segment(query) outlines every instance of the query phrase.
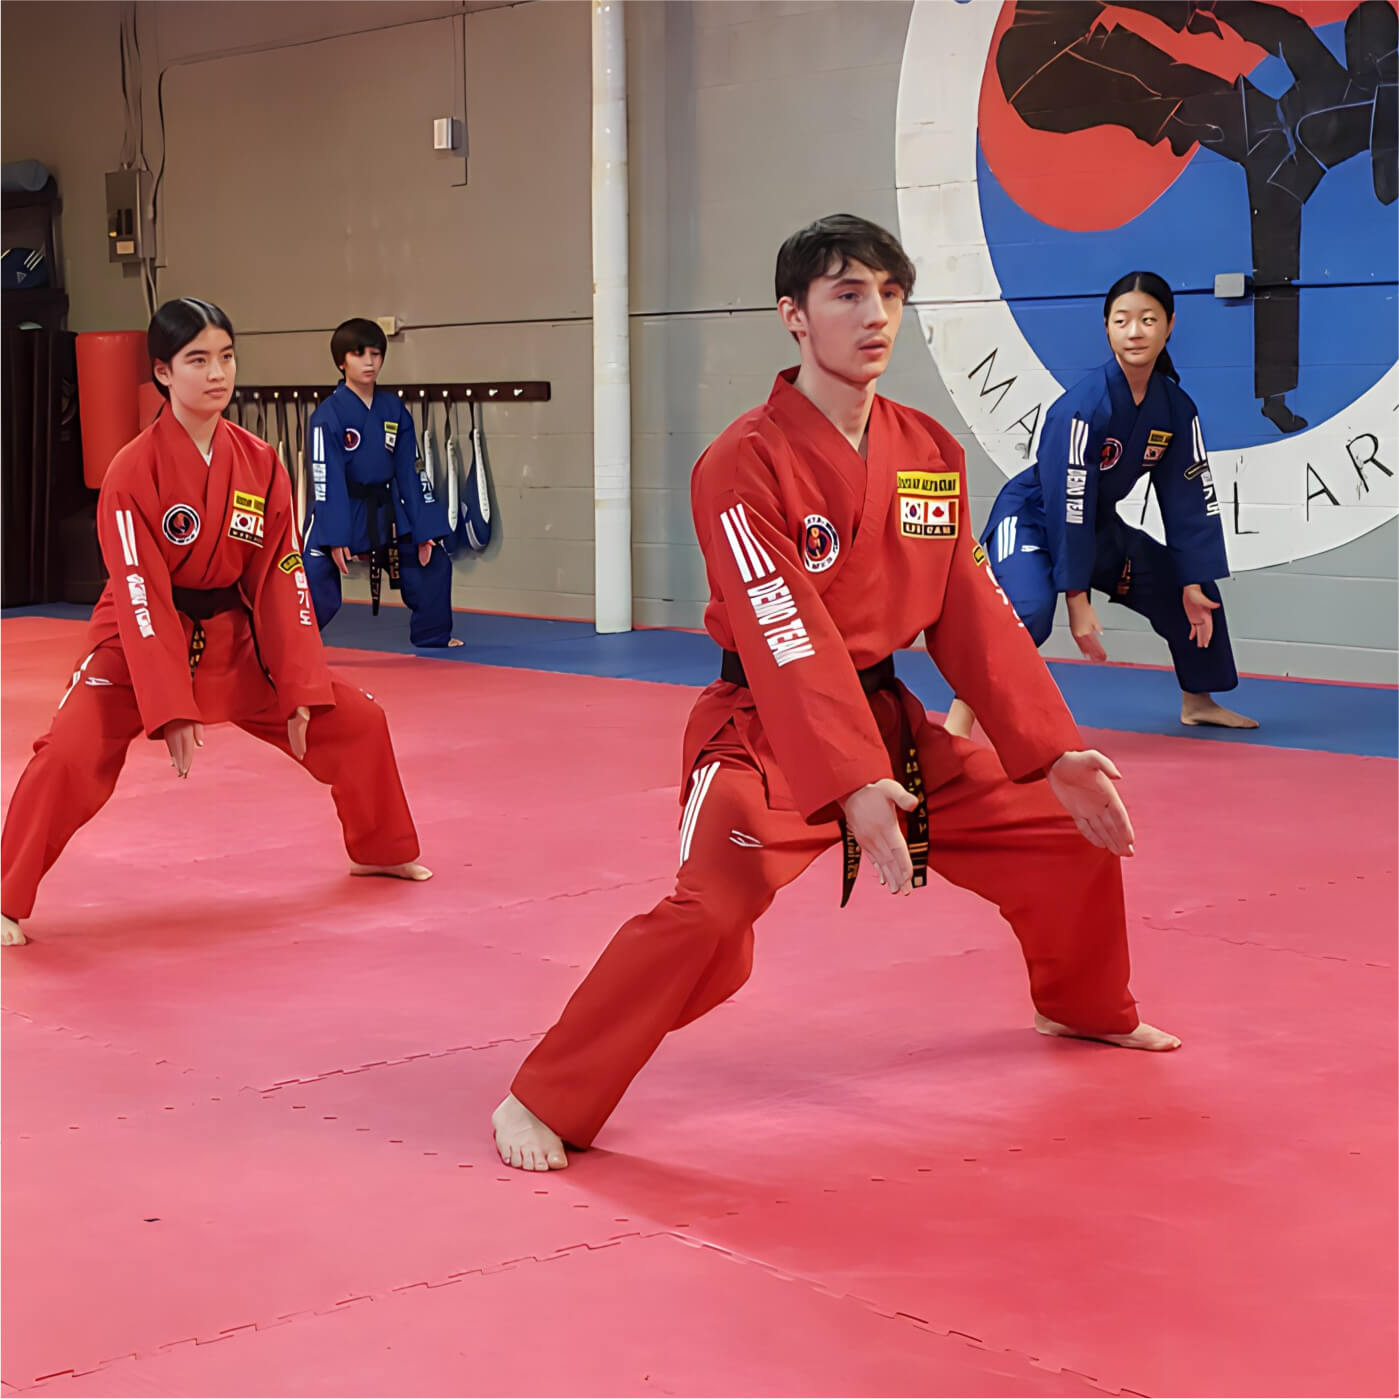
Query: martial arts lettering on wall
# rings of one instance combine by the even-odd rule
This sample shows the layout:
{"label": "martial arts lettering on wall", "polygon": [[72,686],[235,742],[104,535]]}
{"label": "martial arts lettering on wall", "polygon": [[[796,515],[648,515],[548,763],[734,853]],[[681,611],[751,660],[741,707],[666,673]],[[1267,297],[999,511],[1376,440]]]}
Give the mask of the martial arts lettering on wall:
{"label": "martial arts lettering on wall", "polygon": [[[1395,0],[1121,0],[1006,0],[914,1],[900,84],[896,160],[902,236],[920,268],[918,312],[939,372],[972,431],[1007,476],[1031,460],[1045,407],[1108,353],[1101,318],[1101,295],[1124,271],[1147,267],[1165,276],[1176,292],[1177,325],[1170,346],[1184,386],[1198,405],[1212,447],[1206,488],[1225,521],[1233,569],[1246,571],[1317,553],[1354,539],[1399,514],[1399,319],[1399,115]],[[1159,513],[1143,482],[1120,509],[1160,537]],[[1215,298],[1215,276],[1233,273],[1250,279],[1242,299]]]}

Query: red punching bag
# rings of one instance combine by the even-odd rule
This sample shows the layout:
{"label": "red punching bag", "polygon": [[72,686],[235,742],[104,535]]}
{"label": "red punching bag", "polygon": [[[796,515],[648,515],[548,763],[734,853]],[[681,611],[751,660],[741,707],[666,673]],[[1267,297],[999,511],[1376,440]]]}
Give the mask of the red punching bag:
{"label": "red punching bag", "polygon": [[76,337],[77,372],[85,483],[89,488],[99,489],[113,456],[139,433],[149,420],[143,413],[141,387],[152,383],[145,331],[83,332]]}

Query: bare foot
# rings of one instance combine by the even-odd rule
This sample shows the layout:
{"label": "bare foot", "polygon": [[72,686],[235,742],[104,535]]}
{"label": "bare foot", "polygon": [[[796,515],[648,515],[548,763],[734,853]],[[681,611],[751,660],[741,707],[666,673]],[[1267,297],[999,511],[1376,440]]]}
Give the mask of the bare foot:
{"label": "bare foot", "polygon": [[10,946],[27,944],[27,940],[20,927],[18,922],[4,915],[0,915],[0,945]]}
{"label": "bare foot", "polygon": [[447,643],[447,647],[461,647],[464,643],[461,638],[452,637]]}
{"label": "bare foot", "polygon": [[351,861],[350,866],[350,874],[354,876],[382,876],[398,878],[413,881],[423,881],[432,878],[432,871],[420,864],[412,862],[394,865],[369,865],[361,864]]}
{"label": "bare foot", "polygon": [[508,1166],[521,1170],[542,1171],[565,1169],[569,1165],[561,1138],[511,1093],[495,1110],[492,1116],[495,1142],[501,1160]]}
{"label": "bare foot", "polygon": [[1258,721],[1223,707],[1214,700],[1210,694],[1191,694],[1182,692],[1181,723],[1188,726],[1216,726],[1235,729],[1255,729],[1259,727]]}
{"label": "bare foot", "polygon": [[1128,1034],[1097,1034],[1076,1030],[1054,1021],[1036,1011],[1034,1019],[1035,1030],[1044,1035],[1055,1037],[1071,1037],[1098,1041],[1119,1047],[1156,1052],[1165,1052],[1177,1049],[1181,1044],[1180,1039],[1143,1022]]}
{"label": "bare foot", "polygon": [[967,703],[959,698],[954,698],[945,718],[943,727],[945,731],[955,736],[966,738],[970,737],[975,721],[975,714]]}

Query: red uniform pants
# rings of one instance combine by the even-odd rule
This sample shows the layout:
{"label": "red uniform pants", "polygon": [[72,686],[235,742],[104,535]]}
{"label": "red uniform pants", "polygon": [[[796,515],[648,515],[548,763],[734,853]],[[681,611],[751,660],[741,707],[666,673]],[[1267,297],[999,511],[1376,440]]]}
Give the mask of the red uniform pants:
{"label": "red uniform pants", "polygon": [[[587,1147],[665,1035],[706,1013],[738,991],[751,973],[755,924],[778,892],[840,838],[837,824],[808,825],[798,813],[769,808],[762,774],[733,741],[730,728],[697,761],[681,826],[681,860],[675,892],[652,910],[623,925],[568,1003],[560,1019],[524,1062],[511,1088],[517,1098],[570,1144]],[[1028,968],[1032,1002],[1045,1016],[1075,1028],[1103,1033],[1129,1033],[1139,1022],[1128,987],[1129,965],[1120,861],[1085,841],[1043,781],[1018,786],[1008,779],[994,753],[925,722],[917,734],[930,820],[930,867],[950,881],[995,903],[1019,939]]]}
{"label": "red uniform pants", "polygon": [[[143,730],[124,655],[118,645],[103,645],[89,657],[61,702],[49,731],[40,738],[13,794],[0,843],[0,911],[16,921],[30,916],[40,881],[76,831],[100,810],[112,794],[131,743]],[[318,781],[330,786],[351,860],[367,864],[398,864],[416,859],[420,849],[401,783],[383,710],[359,689],[333,681],[334,708],[314,714],[307,729],[307,751],[301,764]],[[290,755],[286,717],[273,707],[234,721],[238,727]]]}

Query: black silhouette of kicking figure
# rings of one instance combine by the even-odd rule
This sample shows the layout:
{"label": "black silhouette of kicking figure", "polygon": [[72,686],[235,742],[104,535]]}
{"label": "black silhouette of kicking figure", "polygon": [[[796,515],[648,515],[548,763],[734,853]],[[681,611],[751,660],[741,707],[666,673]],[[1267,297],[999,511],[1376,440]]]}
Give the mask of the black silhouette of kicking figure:
{"label": "black silhouette of kicking figure", "polygon": [[1110,124],[1124,127],[1149,145],[1166,141],[1178,156],[1197,143],[1242,166],[1247,181],[1253,261],[1255,390],[1263,414],[1285,434],[1308,426],[1286,403],[1285,395],[1298,386],[1300,241],[1302,208],[1329,169],[1368,149],[1376,198],[1387,206],[1399,196],[1399,22],[1389,0],[1360,0],[1344,21],[1344,68],[1301,17],[1265,0],[1115,0],[1115,5],[1154,16],[1177,32],[1222,37],[1221,25],[1283,60],[1294,81],[1276,100],[1242,77],[1232,83],[1175,59],[1125,26],[1104,24],[1102,0],[1020,0],[995,56],[997,73],[1009,103],[1030,127],[1064,134]]}

